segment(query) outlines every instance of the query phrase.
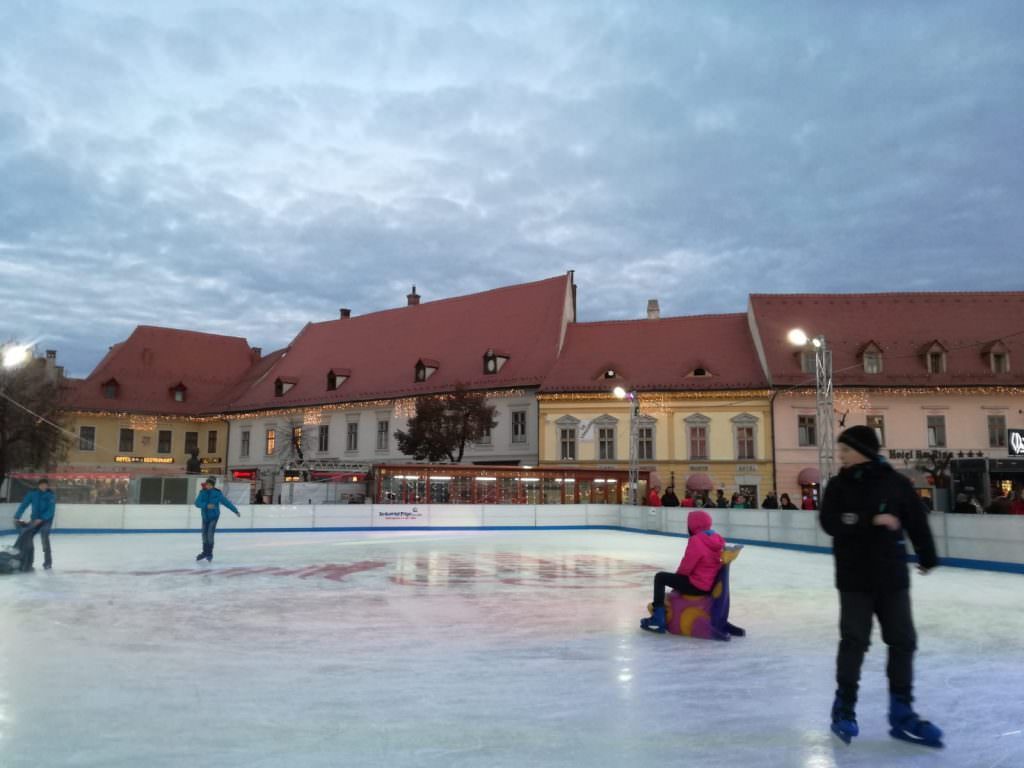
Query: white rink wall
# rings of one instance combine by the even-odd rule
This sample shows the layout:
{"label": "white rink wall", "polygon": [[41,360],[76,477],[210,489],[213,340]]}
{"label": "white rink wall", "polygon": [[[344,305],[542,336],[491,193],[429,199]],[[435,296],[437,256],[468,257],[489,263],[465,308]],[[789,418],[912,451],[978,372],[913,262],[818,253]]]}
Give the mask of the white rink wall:
{"label": "white rink wall", "polygon": [[[226,510],[221,513],[219,530],[427,528],[476,528],[611,527],[678,535],[685,534],[688,508],[656,508],[607,505],[240,505],[241,518]],[[1024,518],[1011,516],[935,514],[929,515],[939,555],[961,565],[975,565],[1024,571]],[[60,504],[55,531],[199,531],[200,511],[191,505],[84,505]],[[816,513],[799,510],[710,509],[716,530],[728,539],[782,546],[830,549],[832,540],[818,526]],[[0,515],[10,520],[17,505],[0,504]]]}

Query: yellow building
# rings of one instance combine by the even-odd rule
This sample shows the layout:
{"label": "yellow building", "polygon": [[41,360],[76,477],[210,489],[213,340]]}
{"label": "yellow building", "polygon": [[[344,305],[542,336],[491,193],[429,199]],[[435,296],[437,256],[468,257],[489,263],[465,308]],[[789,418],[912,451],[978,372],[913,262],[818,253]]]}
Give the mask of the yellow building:
{"label": "yellow building", "polygon": [[681,500],[688,489],[713,496],[720,488],[728,498],[739,492],[757,504],[772,487],[773,470],[770,395],[754,349],[744,314],[570,324],[561,355],[539,394],[540,463],[621,469],[629,466],[631,401],[613,396],[615,386],[636,394],[639,404],[637,444],[640,469],[654,471],[663,491],[672,482]]}

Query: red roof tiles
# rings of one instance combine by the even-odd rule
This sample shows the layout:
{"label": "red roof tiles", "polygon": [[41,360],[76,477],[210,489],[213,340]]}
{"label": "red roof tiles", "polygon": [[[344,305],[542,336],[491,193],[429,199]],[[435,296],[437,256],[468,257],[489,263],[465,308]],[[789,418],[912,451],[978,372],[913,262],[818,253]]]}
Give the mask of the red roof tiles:
{"label": "red roof tiles", "polygon": [[[814,385],[814,375],[801,372],[797,350],[787,342],[787,331],[799,327],[811,336],[823,334],[833,350],[834,381],[837,385],[868,386],[955,386],[1024,384],[1024,292],[989,292],[981,293],[912,293],[805,295],[751,295],[750,308],[765,355],[771,381],[775,386]],[[994,373],[987,355],[993,343],[1001,340],[1010,356],[1010,373]],[[865,346],[872,341],[882,349],[882,373],[864,373],[862,356]],[[946,352],[946,372],[929,373],[924,355],[936,344]]]}
{"label": "red roof tiles", "polygon": [[[69,380],[62,397],[65,407],[72,409],[114,411],[174,415],[197,415],[209,411],[213,402],[223,395],[224,390],[237,382],[253,365],[253,354],[245,339],[241,338],[149,326],[138,326],[125,341],[114,345],[89,376],[81,380]],[[117,381],[118,393],[116,398],[104,397],[103,384]],[[172,390],[180,382],[186,389],[184,402],[176,402]]]}
{"label": "red roof tiles", "polygon": [[[653,319],[584,323],[574,323],[569,326],[562,355],[544,382],[541,392],[588,392],[607,391],[618,385],[643,391],[702,390],[723,390],[767,387],[748,328],[746,314],[712,315]],[[706,376],[692,375],[701,367],[711,375]],[[615,371],[614,381],[605,377],[605,370]]]}
{"label": "red roof tiles", "polygon": [[[266,372],[236,393],[225,410],[242,411],[382,399],[450,391],[459,383],[473,389],[537,387],[554,364],[566,323],[572,319],[572,282],[570,274],[545,280],[336,320],[308,324]],[[506,350],[509,359],[497,374],[484,375],[483,358],[488,349]],[[327,374],[331,370],[348,372],[346,380],[334,390],[327,390]],[[416,366],[419,361],[437,369],[426,381],[415,382]],[[282,396],[275,396],[274,383],[278,379],[296,382]]]}

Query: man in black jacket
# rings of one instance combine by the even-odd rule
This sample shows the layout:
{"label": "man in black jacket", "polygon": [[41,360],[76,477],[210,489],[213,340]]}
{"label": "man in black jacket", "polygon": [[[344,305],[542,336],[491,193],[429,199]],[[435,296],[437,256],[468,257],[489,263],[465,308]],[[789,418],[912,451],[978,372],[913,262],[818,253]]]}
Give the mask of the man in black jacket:
{"label": "man in black jacket", "polygon": [[820,513],[820,525],[833,539],[836,585],[840,593],[840,641],[837,662],[837,690],[832,712],[832,730],[847,744],[859,733],[855,713],[861,666],[870,641],[873,616],[877,614],[884,642],[888,645],[888,673],[890,694],[890,733],[893,737],[929,746],[941,747],[942,730],[918,717],[912,709],[913,655],[916,649],[916,636],[911,613],[905,534],[909,537],[919,560],[918,570],[924,574],[939,564],[926,513],[910,482],[879,457],[879,441],[873,428],[854,425],[839,436],[838,456],[844,468],[827,485]]}

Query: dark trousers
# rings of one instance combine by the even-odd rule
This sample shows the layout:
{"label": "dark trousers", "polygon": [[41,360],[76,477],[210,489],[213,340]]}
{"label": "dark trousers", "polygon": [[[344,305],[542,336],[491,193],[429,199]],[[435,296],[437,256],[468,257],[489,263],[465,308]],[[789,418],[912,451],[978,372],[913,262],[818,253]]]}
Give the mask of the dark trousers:
{"label": "dark trousers", "polygon": [[218,519],[214,518],[209,520],[204,520],[202,528],[203,554],[208,555],[212,555],[214,546],[214,540]]}
{"label": "dark trousers", "polygon": [[706,595],[710,593],[706,590],[702,590],[692,585],[687,576],[679,574],[667,572],[658,572],[654,579],[654,598],[653,602],[654,606],[664,605],[665,597],[666,587],[670,587],[675,590],[685,594],[700,595]]}
{"label": "dark trousers", "polygon": [[34,559],[34,538],[36,534],[40,535],[44,557],[44,567],[50,567],[52,563],[52,555],[50,537],[53,520],[50,519],[37,526],[30,522],[28,527],[24,528],[16,542],[16,546],[21,552],[21,570],[27,570],[33,567]]}
{"label": "dark trousers", "polygon": [[837,660],[837,673],[838,695],[851,704],[856,702],[863,659],[870,644],[873,616],[878,617],[882,638],[888,647],[888,660],[887,671],[890,693],[909,699],[912,693],[913,671],[913,656],[916,649],[916,633],[913,625],[909,590],[887,593],[840,592],[840,641]]}

